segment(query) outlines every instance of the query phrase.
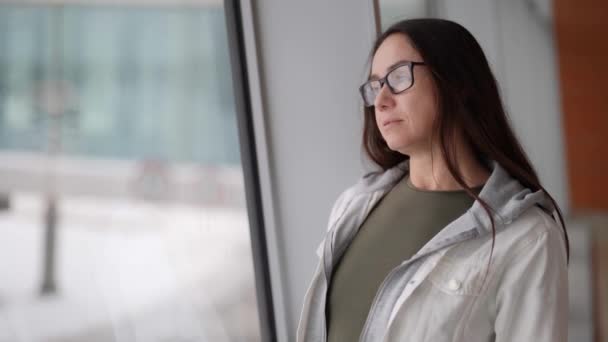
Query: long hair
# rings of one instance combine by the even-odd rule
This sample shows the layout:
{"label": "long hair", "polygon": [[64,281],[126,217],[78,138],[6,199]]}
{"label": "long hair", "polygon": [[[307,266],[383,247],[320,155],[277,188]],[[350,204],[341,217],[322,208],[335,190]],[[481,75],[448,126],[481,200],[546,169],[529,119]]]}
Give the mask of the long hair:
{"label": "long hair", "polygon": [[[455,150],[457,129],[473,151],[477,161],[494,160],[523,185],[533,191],[542,190],[549,198],[557,211],[565,237],[567,260],[569,260],[569,241],[562,213],[557,203],[541,184],[537,174],[512,129],[503,105],[495,78],[481,47],[471,33],[464,27],[454,22],[446,20],[425,18],[399,21],[391,26],[377,38],[370,55],[370,60],[385,39],[392,34],[404,34],[422,57],[432,76],[437,92],[438,113],[433,130],[433,136],[438,135],[440,150],[450,173],[466,192],[481,204],[489,216],[492,224],[492,245],[490,261],[495,242],[496,229],[491,207],[474,192],[465,182],[459,168]],[[368,157],[384,170],[389,169],[410,157],[390,149],[378,129],[375,118],[375,107],[364,107],[363,148]]]}

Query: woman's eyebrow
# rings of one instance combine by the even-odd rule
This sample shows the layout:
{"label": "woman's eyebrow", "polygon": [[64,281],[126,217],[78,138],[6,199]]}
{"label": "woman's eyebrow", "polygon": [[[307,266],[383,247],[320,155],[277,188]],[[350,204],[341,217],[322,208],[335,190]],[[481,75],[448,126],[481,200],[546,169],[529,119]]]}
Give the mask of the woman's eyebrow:
{"label": "woman's eyebrow", "polygon": [[[386,69],[387,71],[386,73],[390,72],[393,69],[398,66],[409,62],[409,60],[399,60],[391,65]],[[380,78],[381,77],[376,74],[371,74],[369,78],[369,80],[376,80]]]}

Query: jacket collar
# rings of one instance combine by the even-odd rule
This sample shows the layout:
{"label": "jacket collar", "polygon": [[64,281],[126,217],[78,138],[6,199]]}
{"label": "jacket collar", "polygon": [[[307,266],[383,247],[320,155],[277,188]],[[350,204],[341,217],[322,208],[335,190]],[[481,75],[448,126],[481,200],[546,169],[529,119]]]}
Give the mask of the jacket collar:
{"label": "jacket collar", "polygon": [[[521,184],[518,180],[514,178],[496,161],[487,159],[485,163],[491,169],[491,174],[479,193],[479,197],[485,201],[493,210],[492,215],[497,229],[512,222],[526,210],[534,205],[538,205],[548,212],[553,212],[554,207],[548,196],[541,190],[533,192]],[[409,172],[409,158],[391,168],[384,171],[373,171],[365,174],[355,186],[354,193],[358,194],[369,193],[380,191],[386,193],[404,176]],[[488,214],[480,202],[476,200],[466,213],[451,223],[444,229],[454,233],[461,233],[468,229],[475,228],[477,232],[475,235],[483,235],[492,232],[492,224]]]}

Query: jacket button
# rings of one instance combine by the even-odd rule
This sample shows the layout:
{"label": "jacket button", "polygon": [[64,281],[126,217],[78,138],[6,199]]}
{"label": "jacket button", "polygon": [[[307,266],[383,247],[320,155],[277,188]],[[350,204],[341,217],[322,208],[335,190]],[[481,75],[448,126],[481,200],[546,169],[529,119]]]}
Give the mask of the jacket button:
{"label": "jacket button", "polygon": [[453,291],[460,289],[461,285],[461,284],[458,280],[454,279],[450,279],[448,283],[448,289],[452,290]]}

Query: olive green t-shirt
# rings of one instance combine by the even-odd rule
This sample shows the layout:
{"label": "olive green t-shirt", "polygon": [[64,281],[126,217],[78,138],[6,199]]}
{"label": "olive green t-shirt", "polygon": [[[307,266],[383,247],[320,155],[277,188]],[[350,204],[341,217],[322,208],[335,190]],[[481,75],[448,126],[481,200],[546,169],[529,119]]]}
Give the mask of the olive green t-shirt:
{"label": "olive green t-shirt", "polygon": [[[443,228],[470,208],[474,201],[464,190],[433,191],[414,188],[407,174],[377,203],[365,220],[352,241],[334,268],[329,286],[326,306],[328,337],[328,342],[349,342],[358,341],[372,303],[379,286],[392,269],[411,257],[427,242]],[[478,195],[482,186],[472,188]]]}

